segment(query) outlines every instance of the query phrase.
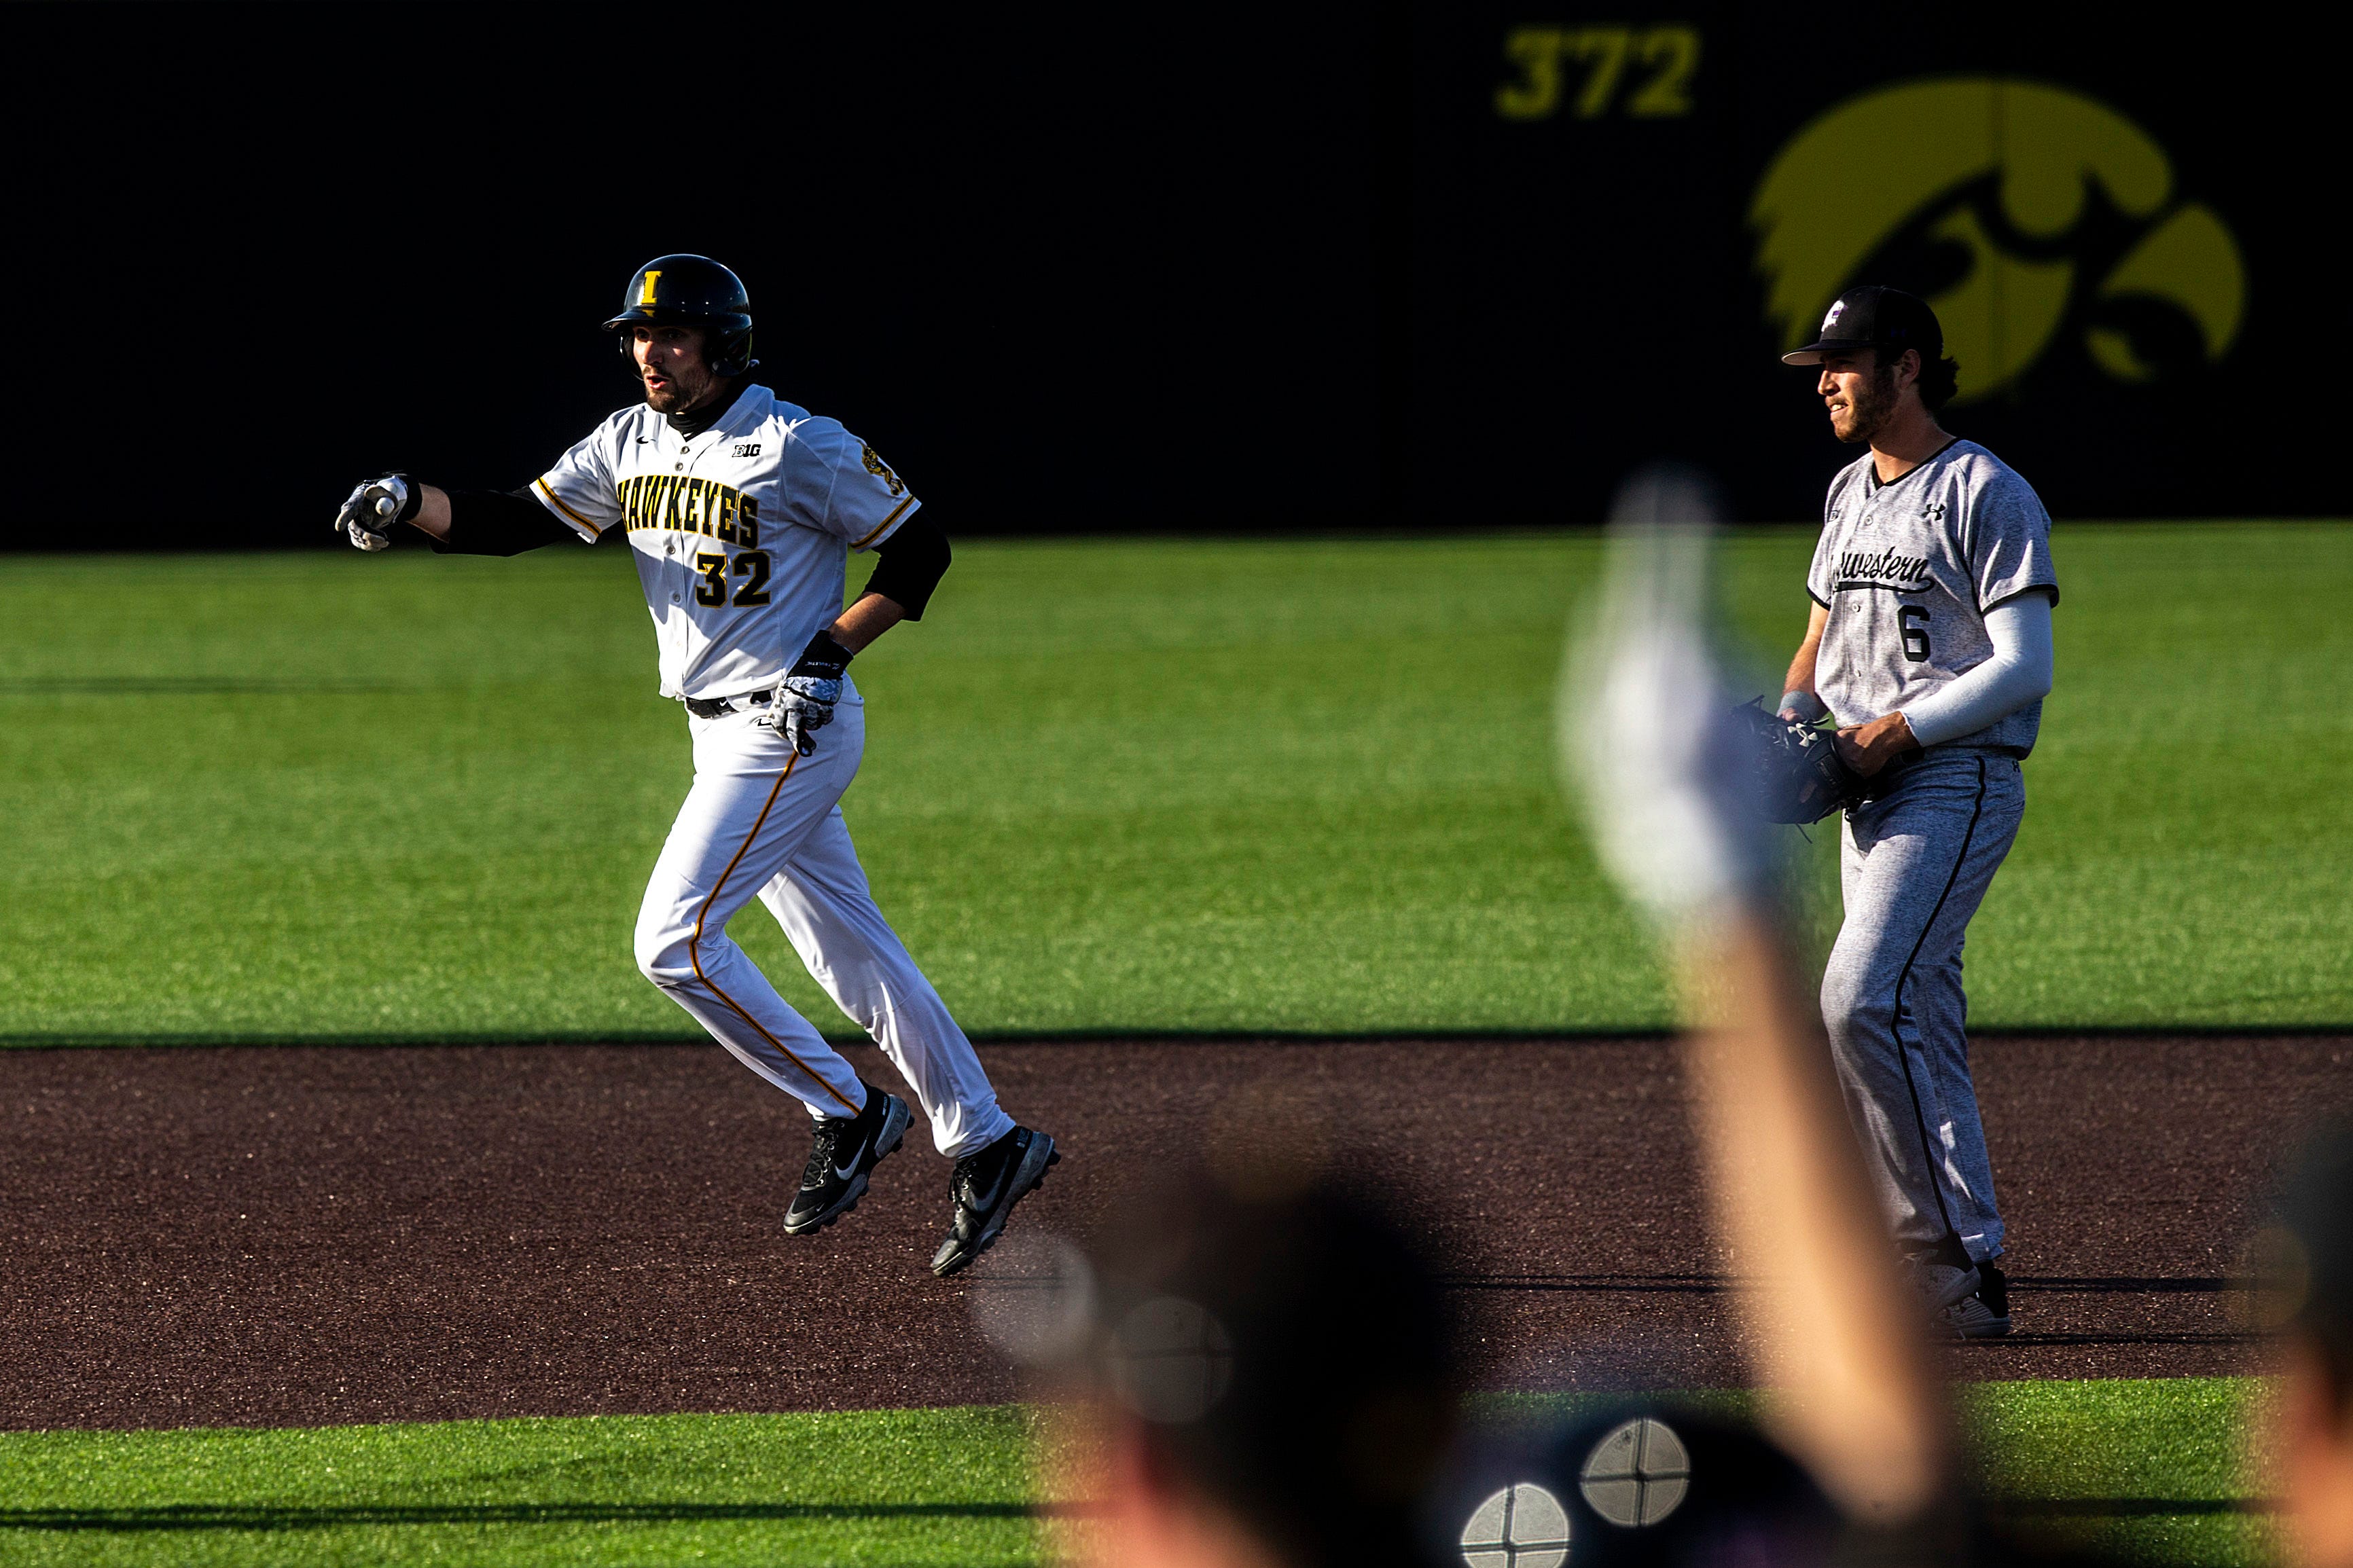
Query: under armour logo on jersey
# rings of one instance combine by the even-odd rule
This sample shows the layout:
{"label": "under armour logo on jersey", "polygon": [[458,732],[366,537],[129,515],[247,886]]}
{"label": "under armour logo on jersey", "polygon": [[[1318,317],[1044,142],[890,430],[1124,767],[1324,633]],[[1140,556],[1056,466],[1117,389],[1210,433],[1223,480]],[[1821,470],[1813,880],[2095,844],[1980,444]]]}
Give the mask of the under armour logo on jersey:
{"label": "under armour logo on jersey", "polygon": [[1940,524],[1944,521],[1947,512],[1947,504],[1940,500],[1929,502],[1924,509],[1922,514],[1923,518],[1934,524]]}

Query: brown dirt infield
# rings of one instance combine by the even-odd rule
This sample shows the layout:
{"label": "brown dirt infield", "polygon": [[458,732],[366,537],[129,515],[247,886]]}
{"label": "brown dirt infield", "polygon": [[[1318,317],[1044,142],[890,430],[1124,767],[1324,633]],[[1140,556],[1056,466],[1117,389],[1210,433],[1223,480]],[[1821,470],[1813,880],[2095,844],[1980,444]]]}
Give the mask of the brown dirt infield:
{"label": "brown dirt infield", "polygon": [[[523,1415],[835,1408],[1004,1400],[1016,1384],[972,1328],[966,1299],[989,1280],[935,1282],[923,1267],[945,1218],[945,1170],[920,1124],[855,1215],[816,1238],[786,1238],[777,1223],[807,1150],[797,1109],[708,1047],[455,1047],[0,1050],[0,1426],[16,1428],[311,1424]],[[1015,1225],[1079,1231],[1124,1179],[1222,1143],[1327,1135],[1435,1226],[1473,1331],[1490,1387],[1704,1386],[1742,1381],[1726,1280],[1700,1226],[1674,1048],[1657,1040],[1342,1044],[1145,1042],[1000,1044],[984,1051],[1014,1113],[1054,1131],[1070,1156]],[[2192,1374],[2252,1369],[2229,1279],[2258,1194],[2296,1126],[2346,1098],[2346,1037],[1981,1038],[1979,1080],[2011,1235],[2020,1335],[1949,1352],[1956,1375],[1989,1378]],[[890,1081],[878,1055],[859,1052],[870,1079]]]}

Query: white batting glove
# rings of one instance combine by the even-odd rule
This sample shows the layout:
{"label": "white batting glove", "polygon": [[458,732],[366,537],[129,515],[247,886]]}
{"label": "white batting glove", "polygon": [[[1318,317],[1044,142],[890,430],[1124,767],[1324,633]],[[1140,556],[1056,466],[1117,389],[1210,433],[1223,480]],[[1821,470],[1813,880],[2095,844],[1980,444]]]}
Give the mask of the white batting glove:
{"label": "white batting glove", "polygon": [[754,721],[778,731],[800,756],[809,756],[815,750],[814,731],[833,721],[834,708],[842,696],[844,672],[853,655],[823,629],[815,634],[776,689],[767,710]]}
{"label": "white batting glove", "polygon": [[756,721],[774,728],[789,742],[799,755],[809,756],[815,750],[814,731],[830,723],[842,691],[841,679],[791,674],[780,682],[767,712]]}
{"label": "white batting glove", "polygon": [[1712,509],[1701,480],[1668,472],[1637,479],[1618,503],[1601,605],[1565,681],[1557,729],[1564,769],[1582,788],[1582,804],[1601,864],[1629,898],[1657,924],[1668,928],[1764,896],[1770,888],[1775,856],[1769,832],[1747,795],[1752,778],[1728,716],[1733,706],[1708,632]]}
{"label": "white batting glove", "polygon": [[390,530],[396,523],[414,519],[422,502],[422,487],[404,475],[395,473],[364,482],[355,488],[338,512],[335,525],[356,549],[372,552],[391,548]]}

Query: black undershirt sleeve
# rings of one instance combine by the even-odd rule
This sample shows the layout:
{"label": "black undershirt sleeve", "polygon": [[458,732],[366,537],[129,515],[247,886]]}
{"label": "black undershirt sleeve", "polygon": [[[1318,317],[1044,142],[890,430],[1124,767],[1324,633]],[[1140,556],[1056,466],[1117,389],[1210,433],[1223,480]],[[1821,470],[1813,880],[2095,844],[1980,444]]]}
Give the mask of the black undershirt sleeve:
{"label": "black undershirt sleeve", "polygon": [[923,510],[902,522],[887,541],[874,548],[880,562],[866,584],[863,592],[882,595],[900,605],[907,620],[920,620],[929,600],[951,563],[952,553],[946,535]]}
{"label": "black undershirt sleeve", "polygon": [[541,504],[527,489],[506,492],[485,490],[449,490],[451,519],[448,539],[432,541],[434,552],[498,556],[509,556],[565,541],[579,542],[581,536]]}

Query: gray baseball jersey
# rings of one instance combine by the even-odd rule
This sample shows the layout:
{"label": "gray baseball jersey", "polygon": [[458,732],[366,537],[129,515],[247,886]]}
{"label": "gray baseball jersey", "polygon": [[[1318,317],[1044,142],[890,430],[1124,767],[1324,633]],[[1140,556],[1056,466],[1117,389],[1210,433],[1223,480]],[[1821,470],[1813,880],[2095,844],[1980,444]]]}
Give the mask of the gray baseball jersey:
{"label": "gray baseball jersey", "polygon": [[667,698],[723,699],[771,687],[786,673],[813,634],[841,614],[848,552],[873,549],[921,506],[894,471],[835,420],[813,416],[757,384],[746,387],[718,423],[692,437],[683,436],[644,403],[619,410],[563,456],[533,487],[541,502],[590,542],[617,522],[625,524],[658,636],[661,691]]}
{"label": "gray baseball jersey", "polygon": [[[2049,516],[2031,486],[1980,446],[1959,439],[1892,483],[1880,483],[1869,452],[1840,472],[1830,484],[1822,530],[1809,574],[1808,593],[1829,612],[1816,665],[1816,691],[1839,723],[1860,723],[1891,713],[1936,691],[1992,656],[1984,618],[1989,609],[2029,591],[2058,592],[2049,545]],[[1947,745],[2026,756],[2036,740],[2042,708],[2040,700]]]}

